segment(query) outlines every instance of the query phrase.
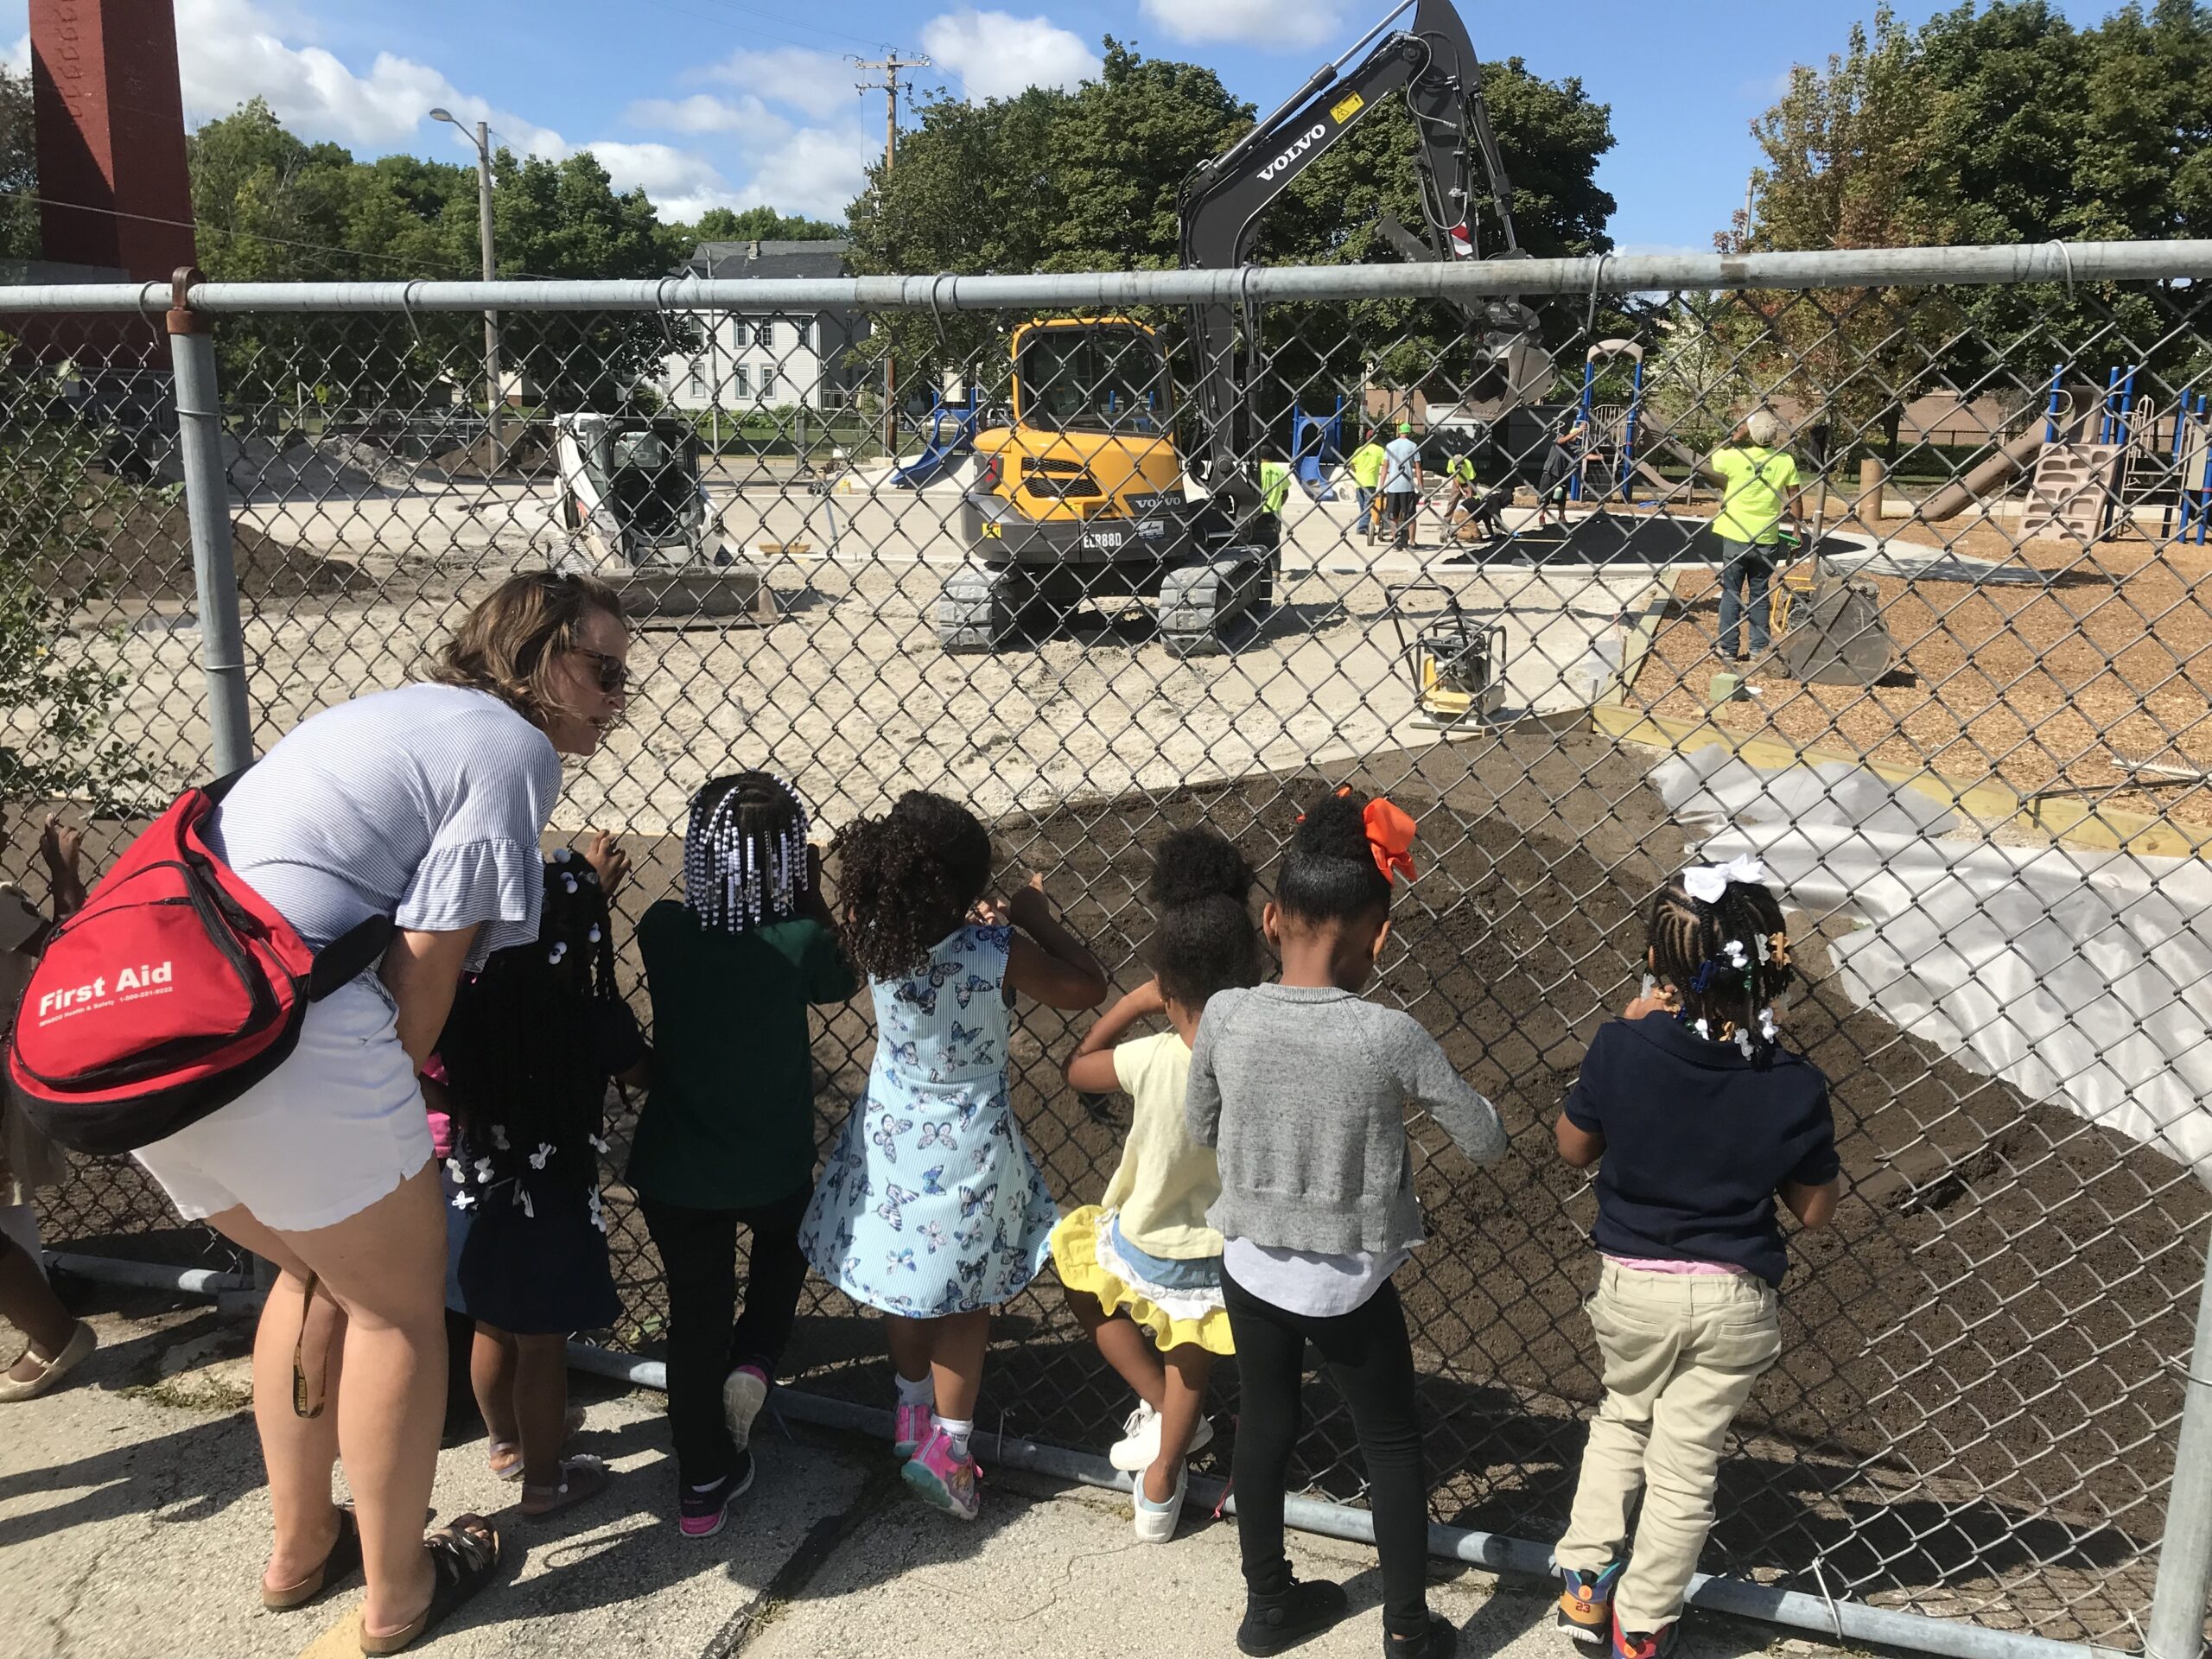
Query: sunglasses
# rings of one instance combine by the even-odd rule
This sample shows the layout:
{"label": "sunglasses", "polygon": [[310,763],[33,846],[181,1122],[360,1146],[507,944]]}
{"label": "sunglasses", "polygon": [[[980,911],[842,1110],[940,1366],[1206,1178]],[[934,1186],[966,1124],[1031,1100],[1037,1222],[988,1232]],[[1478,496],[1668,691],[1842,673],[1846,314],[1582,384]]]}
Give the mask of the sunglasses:
{"label": "sunglasses", "polygon": [[572,646],[571,651],[592,660],[596,666],[597,683],[602,693],[611,696],[625,693],[629,683],[629,671],[622,658],[580,646]]}

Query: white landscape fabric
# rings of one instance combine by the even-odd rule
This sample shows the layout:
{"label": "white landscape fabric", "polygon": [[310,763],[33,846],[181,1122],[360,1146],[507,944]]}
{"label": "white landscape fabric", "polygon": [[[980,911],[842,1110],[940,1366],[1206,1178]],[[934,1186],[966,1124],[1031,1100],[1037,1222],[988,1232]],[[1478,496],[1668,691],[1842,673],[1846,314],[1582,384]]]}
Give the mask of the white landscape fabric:
{"label": "white landscape fabric", "polygon": [[1967,826],[1944,804],[1847,762],[1761,772],[1718,745],[1662,764],[1653,779],[1675,817],[1705,838],[1697,855],[1715,861],[1754,851],[1789,905],[1822,918],[1842,912],[1859,925],[1831,949],[1844,988],[1851,998],[1974,1070],[2179,1159],[2212,1185],[2212,869],[2204,861],[2069,849],[2001,846],[1961,833]]}

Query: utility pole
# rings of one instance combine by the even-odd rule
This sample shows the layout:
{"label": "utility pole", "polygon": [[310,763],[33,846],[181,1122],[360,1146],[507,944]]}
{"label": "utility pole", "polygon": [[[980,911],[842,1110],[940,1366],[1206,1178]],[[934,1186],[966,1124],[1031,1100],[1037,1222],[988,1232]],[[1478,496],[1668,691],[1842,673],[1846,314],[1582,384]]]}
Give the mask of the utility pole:
{"label": "utility pole", "polygon": [[[505,454],[501,436],[500,407],[505,399],[499,359],[499,329],[498,312],[487,309],[484,314],[487,433],[490,450],[488,473],[505,466]],[[496,262],[494,243],[492,166],[488,145],[488,123],[477,121],[473,137],[478,156],[480,232],[482,279],[488,283],[496,278]],[[470,136],[467,126],[442,107],[429,111],[430,118],[455,126],[466,137]]]}
{"label": "utility pole", "polygon": [[[887,120],[884,172],[887,175],[894,164],[900,72],[933,66],[926,56],[902,60],[896,48],[886,47],[886,59],[870,61],[849,54],[849,60],[860,69],[880,73],[883,79],[856,82],[856,89],[863,93],[880,90],[887,93]],[[887,458],[895,460],[898,438],[895,361],[887,348],[884,365],[885,446]]]}

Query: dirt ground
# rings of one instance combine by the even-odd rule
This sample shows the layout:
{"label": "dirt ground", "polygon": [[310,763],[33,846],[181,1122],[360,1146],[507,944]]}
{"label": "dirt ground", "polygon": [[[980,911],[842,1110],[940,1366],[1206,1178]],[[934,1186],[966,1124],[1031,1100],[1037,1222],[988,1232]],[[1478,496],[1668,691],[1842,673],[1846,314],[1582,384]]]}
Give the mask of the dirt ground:
{"label": "dirt ground", "polygon": [[[2052,576],[2047,587],[1993,586],[1870,575],[1901,657],[1898,667],[1876,687],[1802,685],[1779,674],[1777,663],[1754,664],[1748,677],[1759,696],[1720,706],[1713,718],[1729,730],[1929,769],[1965,784],[1997,777],[2022,793],[2070,794],[2116,809],[2212,825],[2212,788],[2200,783],[2151,784],[2122,769],[2122,760],[2193,768],[2212,767],[2212,611],[2199,588],[2212,563],[2212,548],[2108,542],[2086,550],[2070,541],[2020,541],[2010,528],[1986,521],[1935,526],[1891,522],[1881,527],[1890,539],[2032,565]],[[1635,705],[1664,715],[1694,718],[1704,713],[1710,679],[1725,667],[1716,655],[1718,583],[1710,569],[1690,569],[1674,576],[1678,610],[1661,628],[1630,694]]]}

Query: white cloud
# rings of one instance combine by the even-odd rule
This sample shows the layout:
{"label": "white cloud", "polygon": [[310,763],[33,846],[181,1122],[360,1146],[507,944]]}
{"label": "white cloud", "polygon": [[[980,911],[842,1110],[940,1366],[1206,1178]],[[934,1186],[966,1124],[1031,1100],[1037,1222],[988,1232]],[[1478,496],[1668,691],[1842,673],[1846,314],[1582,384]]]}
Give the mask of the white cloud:
{"label": "white cloud", "polygon": [[881,157],[881,133],[852,123],[835,128],[809,127],[795,130],[785,141],[756,159],[753,174],[735,194],[741,205],[772,205],[780,211],[842,222],[849,205],[865,186],[867,167]]}
{"label": "white cloud", "polygon": [[264,98],[280,119],[306,135],[375,148],[396,144],[418,133],[432,107],[443,107],[465,121],[488,120],[508,144],[528,153],[562,156],[569,149],[560,134],[464,92],[436,69],[389,53],[378,53],[365,73],[358,73],[321,47],[288,45],[277,21],[252,0],[176,0],[181,77],[188,119],[196,121],[226,114],[249,98]]}
{"label": "white cloud", "polygon": [[1335,0],[1141,0],[1141,15],[1179,41],[1195,43],[1234,42],[1270,50],[1301,48],[1325,43],[1344,33],[1342,10]]}
{"label": "white cloud", "polygon": [[747,94],[730,100],[702,93],[678,99],[651,99],[635,101],[625,113],[624,119],[630,125],[697,135],[728,133],[755,143],[775,141],[789,134],[792,124],[767,108],[760,98]]}
{"label": "white cloud", "polygon": [[1021,19],[999,10],[983,11],[965,8],[937,16],[925,26],[920,36],[924,50],[935,64],[957,75],[971,99],[1014,96],[1030,86],[1070,86],[1100,72],[1103,61],[1077,35],[1040,16]]}
{"label": "white cloud", "polygon": [[708,79],[723,81],[821,120],[851,112],[858,94],[856,82],[865,77],[853,64],[828,53],[801,48],[779,48],[768,50],[741,50],[701,73]]}
{"label": "white cloud", "polygon": [[30,65],[30,52],[29,35],[27,30],[22,35],[13,42],[4,53],[0,53],[0,65],[18,75],[29,73]]}
{"label": "white cloud", "polygon": [[648,194],[663,219],[693,219],[709,207],[738,205],[716,167],[705,156],[658,143],[633,143],[600,140],[586,146],[607,172],[617,190],[641,188]]}

